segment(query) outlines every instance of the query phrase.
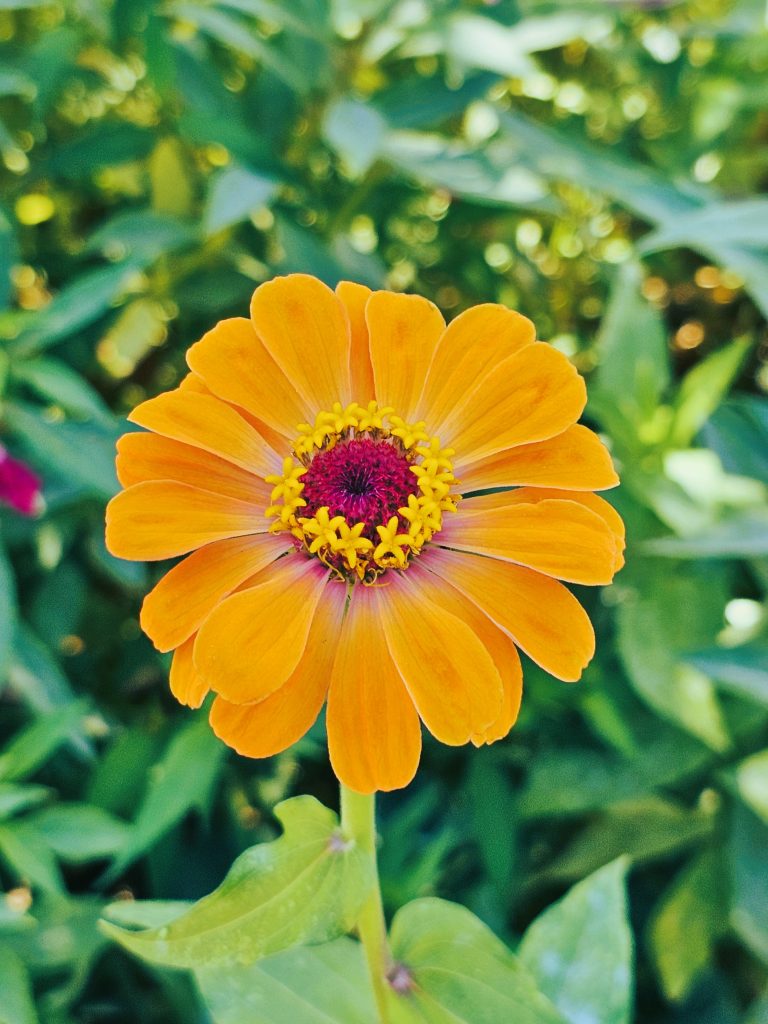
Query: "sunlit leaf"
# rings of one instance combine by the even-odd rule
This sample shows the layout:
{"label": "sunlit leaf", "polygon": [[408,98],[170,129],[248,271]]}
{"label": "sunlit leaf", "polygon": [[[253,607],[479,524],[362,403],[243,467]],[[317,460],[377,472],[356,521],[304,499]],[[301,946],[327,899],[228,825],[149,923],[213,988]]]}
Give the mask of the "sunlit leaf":
{"label": "sunlit leaf", "polygon": [[341,938],[332,942],[308,948],[296,948],[248,965],[219,964],[196,971],[196,979],[215,1024],[240,1024],[247,1019],[250,1024],[349,1024],[370,1024],[375,1018],[374,1003],[362,950],[358,943],[348,938]]}
{"label": "sunlit leaf", "polygon": [[31,981],[26,968],[22,961],[13,950],[4,944],[0,944],[0,990],[2,997],[0,1004],[0,1024],[39,1024],[39,1019],[33,1001]]}
{"label": "sunlit leaf", "polygon": [[202,967],[213,962],[234,960],[243,964],[297,945],[325,942],[351,929],[372,879],[368,855],[347,840],[339,830],[336,816],[310,797],[297,797],[278,806],[275,813],[284,827],[283,835],[272,843],[253,847],[238,858],[220,888],[164,927],[135,932],[124,930],[107,921],[104,926],[107,933],[131,951],[152,962],[179,967]]}
{"label": "sunlit leaf", "polygon": [[633,941],[627,918],[627,899],[625,883],[627,863],[623,858],[608,865],[575,886],[564,898],[541,914],[526,931],[519,949],[520,958],[537,982],[540,989],[554,1004],[570,1024],[579,1024],[586,1020],[599,1024],[630,1024],[633,990]]}

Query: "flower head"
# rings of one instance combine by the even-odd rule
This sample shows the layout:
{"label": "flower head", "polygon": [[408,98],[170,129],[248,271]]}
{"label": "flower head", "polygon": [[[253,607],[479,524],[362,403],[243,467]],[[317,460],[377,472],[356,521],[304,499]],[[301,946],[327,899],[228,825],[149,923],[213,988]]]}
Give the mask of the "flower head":
{"label": "flower head", "polygon": [[213,690],[211,724],[222,740],[249,757],[269,756],[297,741],[312,724],[326,699],[330,757],[338,778],[360,793],[405,786],[416,771],[421,745],[420,721],[444,744],[490,743],[507,734],[516,719],[523,687],[518,648],[562,680],[576,680],[594,652],[594,633],[584,610],[562,583],[607,584],[622,563],[623,527],[614,509],[594,492],[618,483],[609,455],[594,433],[576,424],[586,401],[584,382],[562,354],[536,339],[531,321],[497,304],[479,305],[461,314],[447,328],[435,305],[417,296],[378,292],[345,281],[333,292],[313,277],[293,275],[264,283],[253,295],[250,318],[223,320],[188,351],[189,374],[177,390],[142,403],[129,418],[150,432],[127,434],[118,443],[117,470],[125,490],[109,503],[107,545],[118,556],[136,559],[184,558],[165,575],[143,602],[142,625],[160,651],[174,651],[170,683],[178,700],[195,707]]}
{"label": "flower head", "polygon": [[25,463],[10,456],[4,446],[0,445],[0,502],[11,507],[24,516],[33,516],[42,510],[44,504],[41,489],[41,480]]}

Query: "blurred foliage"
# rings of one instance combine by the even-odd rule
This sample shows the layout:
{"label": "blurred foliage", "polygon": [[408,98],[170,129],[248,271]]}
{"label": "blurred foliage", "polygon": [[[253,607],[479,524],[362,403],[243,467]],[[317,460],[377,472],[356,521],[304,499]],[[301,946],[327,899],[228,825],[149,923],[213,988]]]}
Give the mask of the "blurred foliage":
{"label": "blurred foliage", "polygon": [[[423,292],[451,315],[478,301],[499,301],[521,310],[591,378],[589,421],[609,438],[624,481],[614,499],[629,526],[629,562],[612,590],[582,595],[597,626],[598,655],[579,687],[563,687],[528,663],[522,718],[509,739],[481,752],[428,744],[416,783],[381,800],[383,881],[389,909],[432,894],[460,900],[511,944],[572,884],[626,853],[636,961],[636,1020],[648,1024],[761,1024],[768,1019],[768,339],[768,200],[759,197],[768,175],[768,41],[763,0],[661,2],[406,0],[0,0],[0,436],[43,477],[47,511],[34,520],[0,512],[0,1019],[15,1024],[203,1023],[208,1017],[186,976],[141,966],[103,938],[93,922],[114,898],[189,900],[213,889],[242,850],[279,832],[271,808],[286,795],[309,790],[329,805],[336,800],[320,723],[297,748],[267,762],[248,762],[222,749],[198,716],[175,707],[165,684],[168,664],[138,631],[137,608],[157,569],[115,561],[102,544],[103,503],[115,490],[113,444],[129,406],[180,381],[184,349],[221,316],[241,315],[256,284],[286,269]],[[547,994],[571,1022],[625,1020],[624,997],[606,990],[598,1018],[584,1001],[607,982],[551,977]],[[595,928],[578,887],[528,931],[520,955],[534,975],[548,970],[544,947],[560,915],[578,930]],[[360,970],[344,940],[302,956],[308,991],[328,970]],[[248,991],[298,969],[290,953],[224,980]],[[418,931],[419,901],[394,926],[406,945]],[[499,959],[486,932],[476,943],[477,970]],[[235,1022],[225,991],[210,996],[217,1020]]]}

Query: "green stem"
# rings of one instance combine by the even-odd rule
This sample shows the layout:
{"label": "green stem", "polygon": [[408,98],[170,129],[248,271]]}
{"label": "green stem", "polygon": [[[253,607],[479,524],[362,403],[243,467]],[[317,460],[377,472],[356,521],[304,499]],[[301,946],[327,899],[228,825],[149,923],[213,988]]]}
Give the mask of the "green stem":
{"label": "green stem", "polygon": [[393,966],[393,960],[389,949],[379,881],[376,853],[375,795],[362,795],[354,792],[342,784],[340,788],[341,824],[343,832],[356,842],[362,850],[371,855],[374,867],[374,884],[370,895],[361,909],[357,924],[357,931],[365,953],[377,1006],[380,1024],[390,1024],[387,1005],[388,978]]}

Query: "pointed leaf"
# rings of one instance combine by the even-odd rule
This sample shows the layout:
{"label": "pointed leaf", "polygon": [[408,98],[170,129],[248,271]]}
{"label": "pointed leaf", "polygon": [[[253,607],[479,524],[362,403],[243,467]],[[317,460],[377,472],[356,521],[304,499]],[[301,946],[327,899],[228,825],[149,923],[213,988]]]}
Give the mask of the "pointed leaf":
{"label": "pointed leaf", "polygon": [[215,1024],[305,1024],[370,1024],[376,1019],[372,994],[362,950],[358,943],[348,938],[341,938],[332,942],[309,948],[298,948],[267,958],[248,966],[231,963],[204,968],[196,972],[196,979]]}
{"label": "pointed leaf", "polygon": [[398,911],[392,924],[391,938],[394,957],[410,977],[410,988],[401,995],[393,995],[394,1019],[432,1024],[498,1024],[504,1020],[518,1024],[563,1024],[564,1019],[547,998],[538,991],[534,980],[526,968],[483,923],[465,908],[439,899],[426,898],[414,901]]}
{"label": "pointed leaf", "polygon": [[570,1024],[629,1024],[632,998],[632,938],[628,923],[625,883],[627,859],[620,858],[579,883],[561,900],[541,914],[527,930],[519,950],[520,957],[537,981],[541,990],[550,998]]}
{"label": "pointed leaf", "polygon": [[284,827],[284,834],[276,841],[251,848],[238,858],[221,886],[169,925],[140,932],[128,931],[106,921],[103,929],[126,948],[152,962],[179,967],[198,967],[228,959],[246,963],[296,945],[326,942],[351,929],[371,881],[371,865],[368,855],[342,837],[335,814],[310,797],[302,796],[283,802],[274,811]]}
{"label": "pointed leaf", "polygon": [[38,1024],[39,1019],[33,1001],[31,983],[26,967],[20,958],[7,945],[0,945],[0,990],[2,997],[0,1004],[0,1024]]}

